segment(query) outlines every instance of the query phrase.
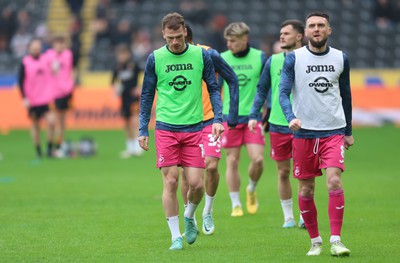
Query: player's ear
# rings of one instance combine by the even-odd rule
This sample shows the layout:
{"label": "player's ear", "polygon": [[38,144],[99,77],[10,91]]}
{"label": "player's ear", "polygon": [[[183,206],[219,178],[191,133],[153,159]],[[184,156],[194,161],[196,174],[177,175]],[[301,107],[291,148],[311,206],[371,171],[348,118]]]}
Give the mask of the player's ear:
{"label": "player's ear", "polygon": [[163,39],[166,39],[165,34],[163,29],[162,32]]}

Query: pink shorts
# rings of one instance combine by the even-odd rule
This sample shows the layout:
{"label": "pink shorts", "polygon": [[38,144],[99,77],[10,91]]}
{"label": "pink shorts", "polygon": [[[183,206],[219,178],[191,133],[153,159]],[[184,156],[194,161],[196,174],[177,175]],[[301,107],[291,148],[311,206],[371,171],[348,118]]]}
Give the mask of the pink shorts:
{"label": "pink shorts", "polygon": [[179,165],[178,166],[186,167],[205,168],[204,150],[202,140],[202,131],[196,132],[174,132],[162,130],[155,130],[157,164],[157,168]]}
{"label": "pink shorts", "polygon": [[207,125],[209,126],[204,127],[202,133],[203,139],[203,143],[206,157],[215,157],[219,159],[221,158],[221,144],[220,139],[219,137],[217,141],[214,141],[214,139],[212,135],[212,125]]}
{"label": "pink shorts", "polygon": [[325,169],[331,167],[335,167],[339,168],[343,171],[345,170],[344,163],[344,135],[334,135],[326,138],[308,139],[293,138],[293,159],[294,163],[293,168],[293,174],[296,179],[307,179],[322,175],[321,169]]}
{"label": "pink shorts", "polygon": [[230,148],[239,147],[245,144],[256,144],[264,146],[265,145],[265,141],[263,128],[261,122],[258,122],[254,129],[255,133],[250,131],[247,124],[239,124],[233,129],[229,129],[227,123],[225,122],[223,123],[225,130],[221,138],[222,148]]}
{"label": "pink shorts", "polygon": [[293,134],[286,134],[274,132],[270,132],[270,141],[271,149],[270,156],[273,160],[277,161],[281,161],[291,159],[292,157],[292,148]]}

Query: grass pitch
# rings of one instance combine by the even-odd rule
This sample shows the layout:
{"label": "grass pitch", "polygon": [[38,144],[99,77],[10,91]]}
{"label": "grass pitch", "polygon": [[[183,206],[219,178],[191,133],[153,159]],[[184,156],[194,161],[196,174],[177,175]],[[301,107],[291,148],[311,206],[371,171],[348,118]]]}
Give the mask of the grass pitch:
{"label": "grass pitch", "polygon": [[[0,137],[0,151],[3,155],[0,163],[0,262],[311,262],[396,262],[400,256],[400,169],[398,165],[400,153],[400,129],[392,127],[378,128],[358,128],[354,130],[356,144],[346,155],[347,170],[343,176],[346,206],[342,240],[353,251],[349,259],[333,259],[329,254],[329,228],[327,212],[328,197],[325,186],[325,176],[317,179],[316,198],[320,229],[324,244],[322,255],[316,258],[305,257],[311,243],[305,230],[297,229],[282,229],[283,218],[278,197],[275,165],[266,154],[265,170],[257,189],[260,206],[258,214],[235,218],[229,217],[231,206],[225,181],[225,163],[223,158],[220,164],[221,181],[214,207],[216,233],[212,236],[200,235],[194,245],[186,245],[183,251],[168,251],[170,236],[161,205],[162,182],[160,173],[155,167],[154,137],[151,137],[151,150],[141,157],[125,160],[119,159],[119,152],[124,146],[123,132],[117,131],[69,131],[65,137],[76,140],[85,135],[92,135],[98,145],[98,155],[92,158],[53,160],[45,159],[39,163],[32,162],[34,154],[28,131],[14,131]],[[248,159],[243,151],[240,167],[242,179],[241,199],[244,206]],[[197,213],[197,220],[201,223],[202,202]],[[298,215],[297,201],[294,197],[294,212]],[[295,190],[298,183],[292,179],[292,185]],[[183,232],[183,221],[181,215],[181,229]]]}

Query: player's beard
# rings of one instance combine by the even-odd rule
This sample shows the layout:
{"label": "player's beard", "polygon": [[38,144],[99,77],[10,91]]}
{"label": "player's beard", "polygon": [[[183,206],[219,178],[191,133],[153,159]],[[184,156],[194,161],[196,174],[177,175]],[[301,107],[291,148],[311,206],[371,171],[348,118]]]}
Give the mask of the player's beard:
{"label": "player's beard", "polygon": [[318,42],[314,41],[311,37],[309,40],[312,46],[316,48],[320,48],[324,46],[326,43],[328,39],[329,38],[322,39],[322,40]]}

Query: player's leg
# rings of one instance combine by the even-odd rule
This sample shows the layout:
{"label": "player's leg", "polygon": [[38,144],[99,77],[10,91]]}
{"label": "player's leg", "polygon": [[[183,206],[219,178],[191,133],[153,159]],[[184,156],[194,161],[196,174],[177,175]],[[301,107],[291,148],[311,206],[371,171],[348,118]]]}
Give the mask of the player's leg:
{"label": "player's leg", "polygon": [[131,107],[132,103],[132,102],[129,97],[130,96],[122,95],[121,98],[121,109],[120,113],[124,123],[125,142],[126,146],[124,151],[121,152],[120,156],[124,159],[128,158],[134,155],[136,150],[136,145],[133,130],[133,116]]}
{"label": "player's leg", "polygon": [[38,159],[42,158],[42,153],[40,135],[40,119],[37,115],[35,111],[35,108],[31,108],[30,110],[29,108],[29,115],[31,119],[31,136],[35,149],[36,154]]}
{"label": "player's leg", "polygon": [[53,155],[53,144],[55,138],[56,120],[56,114],[54,110],[49,110],[48,107],[45,109],[44,110],[44,115],[46,122],[47,142],[47,155],[48,157],[52,157]]}
{"label": "player's leg", "polygon": [[249,183],[246,189],[247,196],[247,200],[246,205],[247,209],[250,214],[255,214],[258,209],[258,201],[256,191],[256,186],[261,176],[263,171],[264,161],[264,145],[249,143],[251,144],[245,144],[250,158],[250,164],[248,169],[249,179]]}
{"label": "player's leg", "polygon": [[265,141],[263,128],[261,121],[254,128],[254,132],[252,132],[246,127],[243,134],[243,139],[247,149],[250,159],[250,164],[248,169],[249,179],[249,183],[246,189],[247,197],[246,199],[247,209],[250,214],[255,214],[258,209],[258,202],[257,195],[255,189],[258,182],[263,172],[264,166],[264,153]]}
{"label": "player's leg", "polygon": [[134,141],[135,155],[139,155],[143,154],[143,150],[140,146],[137,140],[137,139],[139,135],[139,101],[133,101],[131,108],[132,109],[131,126],[132,136]]}
{"label": "player's leg", "polygon": [[206,166],[205,189],[205,204],[202,215],[203,221],[203,233],[207,235],[213,234],[215,230],[214,221],[212,216],[213,208],[213,204],[219,183],[219,177],[218,166],[219,158],[215,157],[208,156],[205,158],[206,162]]}
{"label": "player's leg", "polygon": [[178,180],[178,166],[170,166],[168,167],[162,167],[161,171],[163,178],[163,188],[162,199],[163,207],[167,221],[171,234],[172,241],[171,250],[178,250],[183,248],[182,238],[179,227],[179,212],[177,196]]}
{"label": "player's leg", "polygon": [[[186,174],[184,169],[181,169],[181,180],[180,184],[181,188],[181,192],[184,205],[184,214],[188,206],[188,196],[189,186],[187,181]],[[194,214],[194,219],[196,227],[197,229],[197,224],[196,217]]]}
{"label": "player's leg", "polygon": [[209,235],[214,233],[215,229],[213,217],[212,215],[213,211],[213,205],[219,182],[220,174],[219,176],[218,166],[219,160],[221,157],[221,143],[219,139],[215,141],[212,135],[212,125],[209,125],[203,128],[203,142],[204,146],[206,167],[205,188],[205,204],[202,215],[203,221],[203,225],[202,229],[204,234]]}
{"label": "player's leg", "polygon": [[188,200],[187,207],[184,214],[185,226],[185,236],[188,243],[191,244],[195,242],[198,234],[194,216],[196,210],[204,195],[204,183],[203,181],[205,164],[204,155],[204,150],[202,136],[202,131],[197,132],[183,132],[179,133],[180,153],[181,164],[185,172],[186,180],[188,184],[189,188],[187,196]]}
{"label": "player's leg", "polygon": [[314,200],[315,181],[315,177],[322,175],[321,171],[319,168],[319,158],[318,151],[314,151],[318,146],[319,139],[301,139],[295,138],[293,141],[293,163],[294,169],[293,173],[295,178],[299,179],[298,200],[300,212],[303,218],[309,235],[311,239],[312,246],[307,255],[311,256],[315,256],[320,254],[322,250],[322,238],[320,237],[318,228],[317,211]]}
{"label": "player's leg", "polygon": [[182,198],[186,209],[188,201],[188,196],[189,186],[186,178],[186,174],[184,169],[182,169],[181,172],[181,184],[180,182]]}
{"label": "player's leg", "polygon": [[331,250],[331,254],[334,256],[350,256],[350,250],[345,247],[341,242],[341,233],[345,204],[344,193],[342,183],[342,171],[344,171],[344,152],[343,135],[336,135],[321,139],[320,145],[321,159],[321,168],[326,168],[326,182],[329,195],[328,213],[330,221],[331,234],[330,241],[332,245]]}
{"label": "player's leg", "polygon": [[177,198],[178,176],[178,166],[180,163],[180,159],[179,144],[175,133],[169,131],[159,130],[155,130],[156,155],[157,159],[157,168],[160,168],[163,176],[163,193],[162,198],[164,211],[167,218],[168,225],[171,232],[172,242],[170,249],[174,250],[183,248],[182,239],[179,227],[179,211]]}
{"label": "player's leg", "polygon": [[232,205],[232,211],[231,216],[242,216],[243,214],[242,207],[239,196],[240,186],[240,176],[238,171],[238,167],[240,158],[240,147],[235,147],[231,148],[225,148],[226,158],[226,179],[228,187],[230,197]]}
{"label": "player's leg", "polygon": [[290,228],[295,227],[295,222],[293,213],[292,190],[290,180],[290,169],[291,167],[290,160],[292,157],[292,148],[293,134],[286,134],[275,132],[269,132],[271,149],[270,156],[274,161],[275,159],[278,175],[278,191],[283,212],[284,217],[284,221],[283,228]]}
{"label": "player's leg", "polygon": [[284,221],[283,228],[291,228],[296,226],[293,213],[292,190],[290,180],[290,159],[286,160],[276,161],[276,163],[278,174],[278,191],[280,199],[282,209],[284,216]]}

